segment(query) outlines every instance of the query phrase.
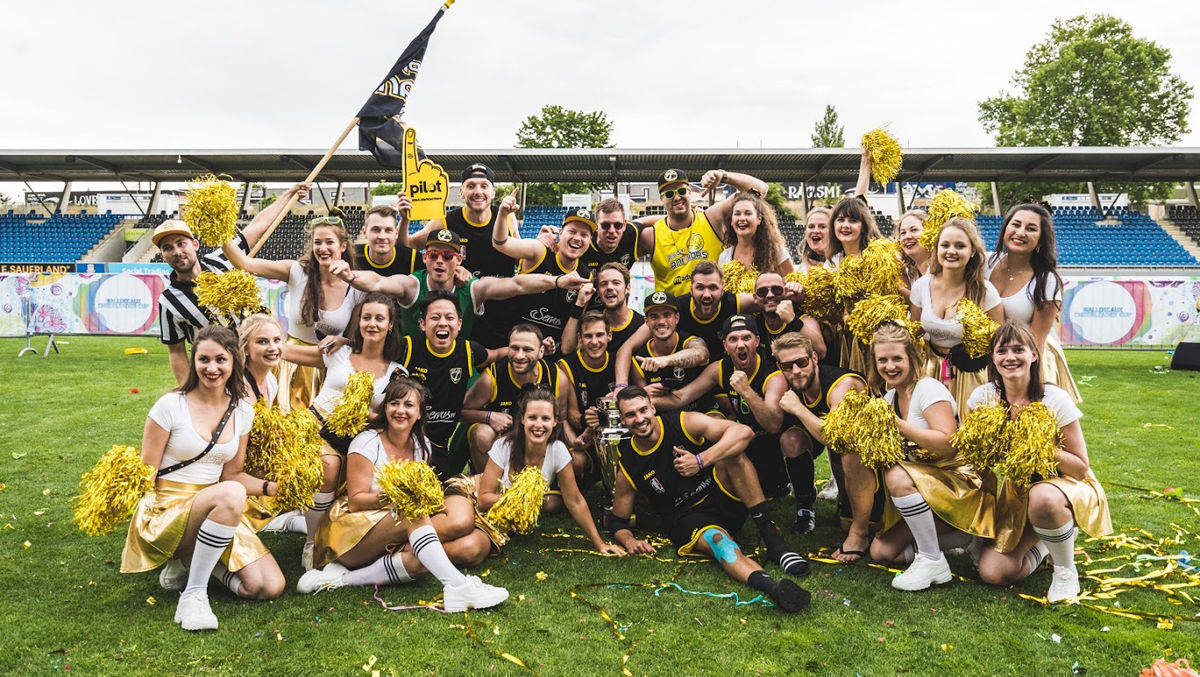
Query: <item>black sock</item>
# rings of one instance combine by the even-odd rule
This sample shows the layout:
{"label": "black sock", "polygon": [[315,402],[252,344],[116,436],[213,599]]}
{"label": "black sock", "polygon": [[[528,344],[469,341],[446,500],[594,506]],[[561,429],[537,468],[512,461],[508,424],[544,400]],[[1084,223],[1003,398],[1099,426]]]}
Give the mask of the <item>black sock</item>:
{"label": "black sock", "polygon": [[747,582],[753,588],[770,596],[776,590],[777,582],[763,570],[758,570],[750,573]]}
{"label": "black sock", "polygon": [[765,501],[748,508],[750,517],[754,521],[767,548],[772,552],[789,549],[787,545],[780,534],[776,526],[770,518],[767,512],[767,505]]}
{"label": "black sock", "polygon": [[791,483],[798,510],[803,509],[812,510],[816,496],[815,485],[815,469],[813,460],[810,455],[805,454],[794,458],[784,457],[785,467]]}

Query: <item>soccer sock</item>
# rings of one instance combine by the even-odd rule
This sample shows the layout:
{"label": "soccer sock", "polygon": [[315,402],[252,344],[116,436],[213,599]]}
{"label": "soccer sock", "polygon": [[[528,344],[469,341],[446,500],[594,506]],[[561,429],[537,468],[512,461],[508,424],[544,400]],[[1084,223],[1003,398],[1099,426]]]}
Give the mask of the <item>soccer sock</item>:
{"label": "soccer sock", "polygon": [[789,549],[767,512],[767,503],[764,501],[754,506],[748,507],[749,515],[756,525],[769,551],[785,551]]}
{"label": "soccer sock", "polygon": [[313,495],[313,507],[305,511],[304,518],[306,527],[305,532],[307,537],[306,540],[312,542],[314,538],[321,521],[331,505],[335,496],[334,492],[315,492]]}
{"label": "soccer sock", "polygon": [[466,582],[466,577],[450,562],[434,529],[430,524],[414,528],[409,535],[409,542],[415,555],[422,565],[444,585],[456,586]]}
{"label": "soccer sock", "polygon": [[1046,545],[1039,540],[1026,554],[1025,558],[1028,568],[1028,575],[1033,573],[1040,565],[1047,555],[1048,551]]}
{"label": "soccer sock", "polygon": [[1061,567],[1069,567],[1074,566],[1074,546],[1076,530],[1074,521],[1070,520],[1059,527],[1051,529],[1045,529],[1033,527],[1034,532],[1039,536],[1040,540],[1044,544],[1054,566]]}
{"label": "soccer sock", "polygon": [[187,584],[182,594],[195,593],[206,594],[208,580],[223,551],[231,543],[237,526],[220,524],[206,518],[198,529],[189,569]]}
{"label": "soccer sock", "polygon": [[900,552],[900,560],[905,564],[910,564],[915,560],[916,552],[912,544],[904,546],[906,547]]}
{"label": "soccer sock", "polygon": [[240,580],[236,573],[230,571],[222,564],[218,561],[215,565],[212,572],[212,577],[218,580],[234,594],[238,595],[241,587]]}
{"label": "soccer sock", "polygon": [[916,492],[906,496],[893,496],[892,500],[895,506],[904,519],[914,538],[917,554],[932,559],[938,559],[941,555],[934,516],[930,507],[920,494]]}
{"label": "soccer sock", "polygon": [[386,554],[364,567],[346,572],[343,576],[343,582],[347,585],[377,585],[398,584],[411,582],[415,579],[408,573],[402,561],[400,550],[394,553]]}
{"label": "soccer sock", "polygon": [[747,582],[753,588],[768,595],[774,592],[778,582],[763,570],[758,570],[750,573]]}
{"label": "soccer sock", "polygon": [[784,457],[785,468],[792,486],[797,508],[812,510],[816,498],[815,479],[815,468],[813,460],[810,455],[805,454],[794,458]]}

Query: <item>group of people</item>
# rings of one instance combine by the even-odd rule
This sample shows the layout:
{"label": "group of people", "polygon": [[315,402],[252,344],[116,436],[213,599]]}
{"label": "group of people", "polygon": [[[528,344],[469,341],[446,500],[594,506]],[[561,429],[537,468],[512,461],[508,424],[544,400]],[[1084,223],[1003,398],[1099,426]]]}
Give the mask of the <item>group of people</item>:
{"label": "group of people", "polygon": [[[462,572],[506,545],[509,537],[485,517],[520,471],[537,467],[550,487],[542,511],[567,510],[598,552],[611,555],[655,553],[643,526],[655,523],[679,556],[704,556],[790,613],[806,607],[810,595],[790,578],[807,574],[809,562],[789,546],[770,517],[766,501],[792,494],[795,534],[817,527],[815,461],[826,448],[823,420],[852,390],[881,395],[893,409],[908,456],[888,468],[868,468],[856,454],[827,449],[844,537],[831,556],[847,564],[865,557],[905,566],[892,587],[915,591],[952,580],[944,550],[963,548],[973,556],[983,581],[1006,586],[1029,576],[1048,555],[1053,565],[1050,602],[1079,595],[1073,547],[1077,527],[1095,536],[1111,530],[1105,494],[1090,470],[1076,391],[1053,331],[1062,301],[1051,213],[1036,203],[1012,207],[990,254],[969,218],[943,223],[932,252],[920,245],[925,212],[902,214],[896,236],[902,261],[897,287],[925,332],[921,341],[899,322],[884,322],[866,344],[847,330],[843,308],[821,318],[805,315],[805,288],[795,274],[821,267],[835,271],[882,237],[865,199],[872,164],[864,150],[856,195],[805,214],[805,237],[795,253],[785,245],[762,181],[746,174],[709,170],[694,185],[683,170],[667,169],[657,179],[664,215],[631,218],[617,199],[568,211],[561,225],[525,239],[515,228],[516,195],[496,201],[494,172],[476,163],[460,175],[462,205],[410,234],[408,198],[368,211],[359,247],[336,215],[311,220],[300,260],[270,261],[247,254],[290,195],[265,208],[220,251],[200,256],[196,236],[179,220],[159,225],[152,237],[173,272],[159,302],[162,334],[179,387],[158,400],[146,421],[141,454],[159,475],[131,521],[121,571],[160,570],[162,587],[182,591],[175,620],[191,631],[218,626],[206,596],[210,576],[243,598],[272,599],[285,590],[282,570],[255,534],[261,528],[304,533],[300,593],[347,585],[398,584],[429,571],[443,584],[446,609],[484,608],[504,602],[508,592]],[[969,411],[998,401],[1012,417],[1041,401],[1058,420],[1058,473],[1019,489],[966,462],[950,440]],[[322,481],[303,514],[272,512],[275,483],[244,473],[243,462],[256,399],[287,412],[309,409],[322,424]],[[286,337],[277,318],[257,313],[228,328],[195,295],[198,274],[234,268],[287,283]],[[414,521],[391,508],[374,471],[394,460],[425,461],[443,482],[444,510]],[[356,372],[373,376],[370,423],[353,437],[338,436],[324,425]],[[969,298],[1000,325],[982,359],[966,355],[958,307]],[[639,310],[629,307],[632,265],[648,258],[656,287]],[[754,522],[773,577],[735,541],[747,516]],[[600,481],[604,486],[601,528],[583,493]],[[750,271],[751,291],[726,290],[726,270]],[[701,209],[696,196],[722,186],[734,193]],[[637,496],[658,521],[634,513]],[[289,189],[303,198],[307,184]]]}

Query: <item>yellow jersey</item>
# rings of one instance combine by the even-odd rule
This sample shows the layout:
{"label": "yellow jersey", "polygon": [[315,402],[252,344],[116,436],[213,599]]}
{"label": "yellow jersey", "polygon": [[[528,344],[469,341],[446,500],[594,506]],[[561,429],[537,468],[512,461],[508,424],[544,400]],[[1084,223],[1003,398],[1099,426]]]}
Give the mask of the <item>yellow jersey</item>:
{"label": "yellow jersey", "polygon": [[651,259],[651,265],[655,280],[655,288],[677,296],[689,294],[691,274],[696,262],[707,259],[716,262],[724,246],[702,210],[693,209],[693,218],[690,226],[680,229],[671,229],[665,217],[654,223],[654,248]]}

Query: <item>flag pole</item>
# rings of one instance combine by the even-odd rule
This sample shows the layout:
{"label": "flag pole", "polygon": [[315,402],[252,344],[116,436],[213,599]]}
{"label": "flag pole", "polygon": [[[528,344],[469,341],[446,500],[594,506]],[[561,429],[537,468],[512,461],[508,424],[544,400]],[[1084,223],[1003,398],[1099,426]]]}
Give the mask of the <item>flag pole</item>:
{"label": "flag pole", "polygon": [[[358,123],[360,118],[354,117],[321,159],[304,180],[304,183],[312,182]],[[263,246],[269,237],[290,211],[298,198],[297,193],[292,193],[288,201],[272,222],[266,229],[255,245],[250,250],[248,255],[253,258]]]}

